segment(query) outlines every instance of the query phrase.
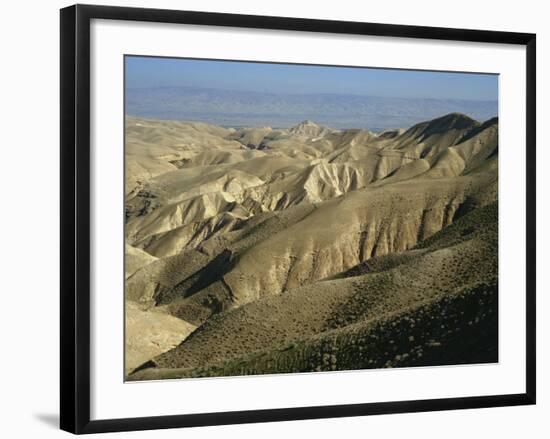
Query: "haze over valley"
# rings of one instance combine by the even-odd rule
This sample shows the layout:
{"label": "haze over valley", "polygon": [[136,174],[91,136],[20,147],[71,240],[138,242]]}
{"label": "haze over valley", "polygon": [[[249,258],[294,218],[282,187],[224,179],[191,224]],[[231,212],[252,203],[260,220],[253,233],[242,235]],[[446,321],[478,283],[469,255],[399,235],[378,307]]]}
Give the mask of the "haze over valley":
{"label": "haze over valley", "polygon": [[498,104],[496,100],[477,100],[473,99],[401,97],[334,93],[282,93],[242,90],[230,90],[184,86],[170,87],[154,87],[128,88],[126,94],[126,114],[154,119],[199,121],[227,127],[256,127],[260,126],[283,127],[290,127],[305,119],[311,119],[318,123],[328,125],[334,128],[360,128],[378,131],[391,128],[408,127],[420,122],[453,112],[459,112],[479,120],[486,120],[498,114]]}

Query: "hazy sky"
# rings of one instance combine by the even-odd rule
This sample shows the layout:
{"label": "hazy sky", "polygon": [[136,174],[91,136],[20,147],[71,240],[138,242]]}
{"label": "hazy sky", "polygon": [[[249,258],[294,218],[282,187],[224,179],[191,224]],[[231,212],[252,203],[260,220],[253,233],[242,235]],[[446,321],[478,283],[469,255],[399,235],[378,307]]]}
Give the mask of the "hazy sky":
{"label": "hazy sky", "polygon": [[126,57],[126,87],[143,88],[169,86],[185,86],[231,90],[240,90],[279,93],[327,93],[365,95],[391,97],[479,100],[498,100],[498,76],[487,74],[472,74],[362,68],[352,68],[221,61],[208,61],[167,58],[137,57]]}

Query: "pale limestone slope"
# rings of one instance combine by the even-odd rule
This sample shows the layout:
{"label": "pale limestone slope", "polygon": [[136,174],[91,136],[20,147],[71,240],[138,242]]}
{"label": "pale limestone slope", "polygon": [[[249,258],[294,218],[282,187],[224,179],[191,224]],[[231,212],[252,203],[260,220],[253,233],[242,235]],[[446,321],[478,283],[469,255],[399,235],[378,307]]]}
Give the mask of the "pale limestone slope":
{"label": "pale limestone slope", "polygon": [[156,310],[146,311],[140,309],[139,305],[131,301],[125,301],[125,372],[128,373],[146,361],[158,355],[175,347],[197,328],[196,327],[182,320]]}

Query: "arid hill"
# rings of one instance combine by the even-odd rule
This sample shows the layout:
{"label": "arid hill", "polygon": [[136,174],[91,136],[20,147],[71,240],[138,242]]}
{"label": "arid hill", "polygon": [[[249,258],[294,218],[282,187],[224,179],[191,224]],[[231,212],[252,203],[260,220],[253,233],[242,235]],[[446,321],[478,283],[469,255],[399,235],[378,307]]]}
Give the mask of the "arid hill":
{"label": "arid hill", "polygon": [[228,129],[201,123],[159,121],[127,117],[126,126],[126,299],[131,325],[127,326],[127,373],[130,380],[486,362],[497,361],[498,161],[498,119],[481,123],[457,112],[407,128],[375,132],[359,129],[334,130],[307,120],[289,129],[257,128]]}

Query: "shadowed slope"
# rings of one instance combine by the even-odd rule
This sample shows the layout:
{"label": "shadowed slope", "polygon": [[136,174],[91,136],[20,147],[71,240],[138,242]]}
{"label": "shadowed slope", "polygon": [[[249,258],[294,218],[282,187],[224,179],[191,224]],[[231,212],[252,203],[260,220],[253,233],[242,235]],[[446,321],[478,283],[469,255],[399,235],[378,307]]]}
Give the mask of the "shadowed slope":
{"label": "shadowed slope", "polygon": [[[408,337],[417,338],[409,348],[399,347],[396,354],[416,355],[404,362],[395,358],[397,346],[389,342],[385,347],[391,354],[375,350],[371,357],[367,346],[359,365],[357,356],[348,359],[350,344],[331,345],[331,355],[347,358],[345,368],[366,367],[377,367],[400,364],[423,364],[429,357],[420,360],[416,354],[419,346],[423,351],[439,343],[438,362],[443,362],[447,355],[441,347],[442,339],[452,339],[450,350],[464,353],[462,347],[456,348],[457,334],[467,330],[471,322],[459,317],[465,311],[473,320],[482,313],[486,330],[493,333],[497,272],[497,205],[493,204],[466,215],[413,250],[404,253],[376,258],[339,276],[290,291],[283,295],[262,299],[212,318],[177,348],[158,357],[149,366],[154,365],[157,369],[146,369],[136,374],[134,379],[146,379],[164,376],[235,374],[234,365],[239,365],[239,373],[261,373],[258,362],[265,365],[269,358],[281,366],[281,352],[293,351],[292,360],[281,371],[316,370],[317,366],[329,371],[331,364],[311,362],[312,346],[325,345],[335,337],[364,337],[374,340],[380,337],[384,339],[393,333],[394,322],[410,326],[410,319],[436,319],[430,325],[447,327],[446,331],[432,331],[419,323],[418,331],[410,331]],[[482,309],[471,308],[476,300],[487,300],[492,306]],[[443,321],[446,313],[455,315],[451,325]],[[481,353],[480,346],[472,341],[467,346]],[[495,353],[491,350],[486,356],[489,360]],[[451,354],[448,361],[455,361],[456,354]],[[299,353],[304,350],[310,353],[306,356]],[[219,366],[229,361],[229,366]],[[486,343],[489,339],[478,342]]]}

